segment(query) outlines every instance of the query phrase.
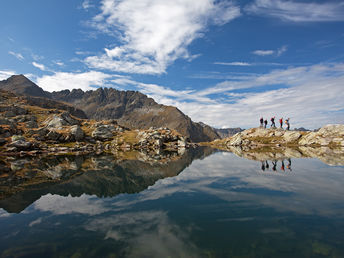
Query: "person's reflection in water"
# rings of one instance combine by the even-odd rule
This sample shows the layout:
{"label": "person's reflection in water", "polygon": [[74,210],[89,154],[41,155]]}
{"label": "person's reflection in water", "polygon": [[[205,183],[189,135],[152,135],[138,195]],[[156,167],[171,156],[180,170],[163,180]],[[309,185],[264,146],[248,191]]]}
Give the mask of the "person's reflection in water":
{"label": "person's reflection in water", "polygon": [[268,171],[269,168],[269,164],[267,159],[266,161],[266,165],[265,166]]}
{"label": "person's reflection in water", "polygon": [[265,171],[265,162],[264,161],[260,162],[262,163],[261,167],[262,171]]}
{"label": "person's reflection in water", "polygon": [[275,171],[276,171],[277,161],[275,160],[273,161],[272,162],[272,166],[273,164],[272,170]]}
{"label": "person's reflection in water", "polygon": [[289,169],[289,171],[292,171],[291,166],[291,159],[290,158],[286,159],[288,160],[287,169]]}
{"label": "person's reflection in water", "polygon": [[284,159],[283,161],[282,159],[281,170],[284,171],[285,171]]}

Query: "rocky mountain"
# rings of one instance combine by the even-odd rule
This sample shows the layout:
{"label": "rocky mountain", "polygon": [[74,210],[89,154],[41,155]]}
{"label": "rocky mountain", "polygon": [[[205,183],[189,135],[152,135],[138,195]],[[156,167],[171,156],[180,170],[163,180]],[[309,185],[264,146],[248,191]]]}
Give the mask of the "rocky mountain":
{"label": "rocky mountain", "polygon": [[239,128],[227,128],[219,129],[215,129],[218,134],[221,138],[225,138],[230,137],[244,130],[242,129],[238,127]]}
{"label": "rocky mountain", "polygon": [[111,88],[100,88],[96,90],[83,92],[81,89],[65,90],[51,93],[45,91],[22,75],[14,75],[8,79],[0,82],[0,89],[11,91],[17,93],[31,96],[47,98],[68,103],[75,107],[84,111],[88,118],[97,120],[110,119],[116,119],[118,123],[131,129],[139,128],[140,129],[147,129],[151,127],[166,127],[176,130],[183,135],[189,138],[192,142],[211,141],[220,138],[216,130],[208,126],[193,122],[190,118],[175,107],[162,105],[157,103],[152,99],[141,93],[136,91],[121,91]]}
{"label": "rocky mountain", "polygon": [[22,75],[17,75],[9,77],[7,80],[0,81],[0,89],[13,92],[19,94],[40,97],[50,98],[50,94],[38,86],[23,75],[21,74]]}

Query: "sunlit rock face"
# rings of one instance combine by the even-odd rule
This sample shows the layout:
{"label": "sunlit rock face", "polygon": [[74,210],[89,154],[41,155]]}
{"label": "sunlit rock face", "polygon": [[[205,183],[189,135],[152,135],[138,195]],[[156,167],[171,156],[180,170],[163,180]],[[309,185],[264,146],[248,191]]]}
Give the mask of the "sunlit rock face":
{"label": "sunlit rock face", "polygon": [[252,128],[239,133],[229,138],[227,138],[222,141],[213,142],[216,144],[221,144],[227,146],[259,145],[284,145],[307,146],[330,146],[337,147],[344,146],[344,125],[339,124],[337,125],[327,125],[323,127],[317,132],[294,131],[282,130],[284,129],[271,128],[267,129],[263,128]]}

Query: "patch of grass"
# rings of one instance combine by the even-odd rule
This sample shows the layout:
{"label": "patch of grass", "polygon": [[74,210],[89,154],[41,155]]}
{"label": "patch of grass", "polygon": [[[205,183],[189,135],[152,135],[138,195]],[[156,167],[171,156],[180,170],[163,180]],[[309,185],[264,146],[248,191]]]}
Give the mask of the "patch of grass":
{"label": "patch of grass", "polygon": [[282,137],[281,136],[277,136],[265,137],[255,136],[257,137],[249,137],[248,139],[249,141],[258,143],[263,144],[282,144],[284,141]]}
{"label": "patch of grass", "polygon": [[137,144],[139,140],[137,137],[137,132],[135,131],[126,131],[122,133],[121,138],[124,140],[122,141],[131,145]]}

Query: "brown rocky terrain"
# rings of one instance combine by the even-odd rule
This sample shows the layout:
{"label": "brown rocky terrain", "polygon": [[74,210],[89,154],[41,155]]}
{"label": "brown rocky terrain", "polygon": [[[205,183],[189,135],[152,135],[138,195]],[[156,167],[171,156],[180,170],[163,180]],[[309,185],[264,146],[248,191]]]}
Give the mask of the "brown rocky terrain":
{"label": "brown rocky terrain", "polygon": [[216,140],[209,144],[213,146],[225,147],[236,146],[251,146],[255,147],[268,146],[306,146],[317,147],[326,146],[342,148],[344,147],[344,125],[338,124],[336,125],[326,125],[315,132],[305,131],[289,131],[281,129],[273,128],[266,129],[262,128],[251,128],[236,134],[231,137],[219,140]]}
{"label": "brown rocky terrain", "polygon": [[[84,111],[88,118],[98,120],[115,119],[120,124],[131,129],[147,129],[151,127],[167,127],[175,130],[193,142],[210,141],[220,138],[216,130],[206,125],[194,122],[187,116],[175,107],[162,105],[157,103],[152,99],[141,93],[136,91],[121,91],[111,88],[102,88],[92,91],[84,91],[77,89],[71,91],[65,90],[51,93],[45,91],[22,75],[15,75],[6,80],[0,82],[0,89],[2,89],[24,95],[44,98],[67,103],[80,110]],[[38,98],[34,101],[38,102]]]}
{"label": "brown rocky terrain", "polygon": [[176,131],[165,128],[152,128],[145,130],[132,130],[117,124],[116,120],[108,120],[98,121],[78,118],[67,111],[67,107],[75,109],[67,104],[59,103],[54,107],[54,102],[50,102],[47,107],[40,102],[33,102],[24,96],[18,96],[12,93],[4,91],[0,91],[0,153],[4,156],[27,155],[35,155],[43,153],[67,153],[114,152],[121,149],[144,151],[148,154],[153,156],[163,150],[172,151],[180,151],[190,145],[184,137]]}

